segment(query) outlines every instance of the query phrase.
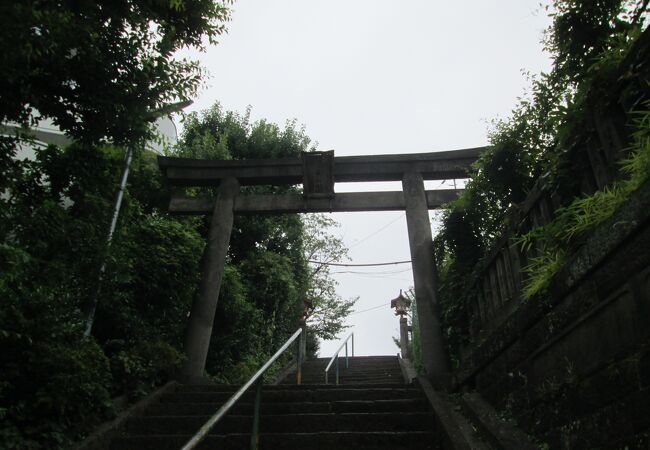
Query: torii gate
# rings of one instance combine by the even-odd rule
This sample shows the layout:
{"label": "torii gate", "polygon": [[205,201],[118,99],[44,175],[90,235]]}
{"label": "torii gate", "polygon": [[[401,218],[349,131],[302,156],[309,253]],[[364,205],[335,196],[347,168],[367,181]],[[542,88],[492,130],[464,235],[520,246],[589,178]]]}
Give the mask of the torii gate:
{"label": "torii gate", "polygon": [[[439,190],[425,191],[424,180],[441,180],[465,178],[471,165],[485,148],[414,154],[335,157],[333,151],[303,153],[301,158],[250,160],[201,160],[158,156],[159,165],[171,186],[218,186],[217,198],[172,196],[168,210],[174,214],[213,214],[202,262],[202,277],[199,294],[192,305],[185,341],[186,362],[182,372],[183,379],[188,382],[200,381],[203,376],[223,272],[235,213],[289,213],[405,210],[406,215],[424,367],[430,379],[438,386],[447,386],[449,379],[449,363],[440,323],[435,275],[436,271],[428,210],[437,208],[457,197],[459,190]],[[365,182],[369,181],[402,181],[403,191],[390,192],[334,193],[335,182]],[[238,195],[240,185],[295,185],[303,183],[303,194],[270,194]]]}

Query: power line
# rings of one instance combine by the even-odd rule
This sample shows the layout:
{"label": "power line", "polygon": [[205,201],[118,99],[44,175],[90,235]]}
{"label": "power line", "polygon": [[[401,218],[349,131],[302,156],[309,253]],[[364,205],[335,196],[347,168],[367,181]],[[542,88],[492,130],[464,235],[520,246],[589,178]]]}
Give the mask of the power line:
{"label": "power line", "polygon": [[348,247],[352,248],[360,244],[370,238],[374,236],[390,226],[391,225],[406,216],[404,214],[391,221],[382,227],[370,234],[353,244]]}
{"label": "power line", "polygon": [[374,275],[389,275],[403,273],[412,271],[411,267],[406,269],[400,270],[378,271],[367,272],[350,270],[350,271],[345,270],[341,271],[336,271],[330,273],[332,274],[351,274]]}
{"label": "power line", "polygon": [[351,277],[358,278],[366,280],[370,279],[391,280],[395,280],[408,283],[412,283],[412,279],[401,278],[384,275],[373,275],[375,276],[367,275],[346,274],[342,274],[349,277]]}
{"label": "power line", "polygon": [[402,264],[411,263],[411,260],[399,261],[388,262],[376,263],[356,264],[334,263],[322,261],[309,260],[307,262],[316,264],[333,266],[350,267],[362,267],[381,266]]}
{"label": "power line", "polygon": [[374,310],[385,307],[390,305],[390,301],[389,303],[384,304],[370,308],[352,313],[347,316],[350,316],[355,315],[373,310]]}

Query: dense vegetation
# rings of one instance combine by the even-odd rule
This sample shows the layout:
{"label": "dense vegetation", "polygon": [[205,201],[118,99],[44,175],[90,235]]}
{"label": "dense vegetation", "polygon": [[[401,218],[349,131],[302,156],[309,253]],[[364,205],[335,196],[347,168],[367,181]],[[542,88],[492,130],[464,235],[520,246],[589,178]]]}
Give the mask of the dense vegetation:
{"label": "dense vegetation", "polygon": [[[528,298],[543,288],[562,265],[564,250],[580,244],[580,236],[602,220],[650,175],[649,154],[648,104],[639,103],[639,99],[647,98],[647,83],[642,81],[623,92],[626,98],[611,98],[611,88],[621,80],[619,66],[641,35],[646,26],[648,1],[610,0],[584,1],[557,1],[550,8],[554,23],[546,33],[545,43],[553,58],[552,71],[532,78],[532,87],[512,112],[511,118],[494,122],[490,136],[491,148],[478,161],[463,195],[444,212],[442,229],[436,240],[437,257],[441,262],[440,275],[443,314],[452,355],[455,360],[462,342],[468,339],[466,303],[473,293],[467,290],[467,279],[478,275],[483,260],[506,228],[517,228],[509,219],[535,186],[553,192],[564,204],[553,223],[520,237],[520,245],[537,244],[542,253],[528,267],[525,294]],[[581,170],[579,152],[585,150],[575,143],[583,136],[594,133],[592,115],[607,102],[634,106],[626,111],[631,144],[622,181],[603,192],[584,192],[573,175]],[[633,79],[644,67],[631,67],[623,76]]]}
{"label": "dense vegetation", "polygon": [[[115,413],[115,397],[133,401],[173,377],[183,361],[182,341],[190,305],[196,293],[207,222],[204,218],[167,216],[166,191],[154,154],[144,150],[142,142],[153,137],[150,122],[171,103],[192,97],[201,82],[202,70],[196,62],[176,59],[173,54],[182,47],[201,48],[225,31],[223,23],[229,19],[228,1],[192,0],[154,2],[128,0],[87,2],[3,2],[0,8],[0,43],[2,49],[0,122],[17,131],[0,136],[0,423],[0,447],[11,449],[64,448]],[[316,351],[318,336],[332,336],[342,329],[342,320],[352,304],[336,297],[326,271],[309,270],[306,258],[316,252],[345,252],[321,230],[322,219],[305,223],[297,214],[279,217],[237,218],[208,358],[208,374],[220,381],[236,382],[251,372],[297,327],[305,299],[312,299],[310,351]],[[189,116],[181,144],[170,152],[180,156],[223,158],[265,158],[293,156],[310,149],[309,139],[294,121],[282,128],[266,122],[249,123],[247,116],[224,112],[217,106],[202,115]],[[106,246],[106,234],[124,161],[125,144],[136,149],[119,223],[109,251]],[[30,140],[30,127],[47,117],[76,142],[65,149],[38,145]],[[92,336],[83,339],[83,308],[98,290],[101,262],[107,260]],[[21,146],[35,147],[35,159],[15,158]]]}
{"label": "dense vegetation", "polygon": [[[332,339],[344,328],[343,319],[350,311],[354,300],[343,300],[336,294],[335,283],[329,274],[329,265],[307,266],[308,260],[331,261],[345,257],[347,250],[340,240],[330,234],[328,229],[336,224],[323,215],[300,216],[295,214],[277,216],[263,215],[237,217],[234,224],[224,288],[237,300],[230,299],[231,305],[237,304],[236,311],[219,301],[215,327],[227,330],[214,339],[210,347],[221,349],[208,359],[208,367],[215,371],[226,361],[240,361],[267,354],[270,349],[277,348],[288,334],[297,328],[297,318],[306,312],[310,339],[309,346],[312,353],[318,348],[316,338]],[[312,150],[309,139],[295,121],[288,122],[282,131],[277,125],[262,121],[250,125],[248,111],[243,115],[223,111],[218,104],[200,115],[192,114],[187,119],[182,141],[175,153],[180,156],[198,158],[241,159],[298,157],[301,152]],[[271,192],[278,193],[294,191],[294,187],[261,187],[242,187],[243,192]],[[238,331],[241,327],[249,329],[250,335]],[[304,311],[305,301],[309,302],[308,311]]]}
{"label": "dense vegetation", "polygon": [[[166,218],[162,213],[161,181],[152,155],[138,152],[133,165],[131,181],[112,253],[107,256],[104,245],[112,203],[123,162],[123,149],[99,143],[136,144],[151,136],[152,111],[193,95],[201,82],[201,69],[196,62],[176,59],[173,52],[184,47],[202,48],[205,40],[212,42],[223,32],[230,13],[225,4],[208,0],[156,2],[134,0],[85,2],[67,1],[2,2],[0,6],[0,97],[0,124],[19,127],[0,136],[0,438],[3,448],[63,448],[96,422],[110,415],[111,398],[123,394],[134,396],[169,378],[181,361],[180,340],[187,311],[197,280],[197,259],[203,245],[198,221]],[[20,160],[15,157],[21,145],[29,146],[30,127],[47,117],[78,142],[64,150],[52,146],[36,150],[36,160]],[[94,337],[82,340],[81,307],[96,288],[100,261],[107,257],[109,261]]]}
{"label": "dense vegetation", "polygon": [[[153,153],[140,151],[133,162],[129,186],[111,251],[106,255],[104,242],[113,200],[123,162],[123,149],[108,146],[91,148],[77,144],[63,150],[52,146],[38,150],[36,161],[24,161],[2,221],[0,296],[4,301],[0,312],[0,439],[7,448],[58,448],[111,414],[111,399],[124,394],[134,400],[172,377],[182,362],[182,341],[187,315],[197,287],[207,218],[167,217],[165,191]],[[309,349],[316,351],[316,337],[331,337],[342,329],[342,319],[350,309],[350,302],[342,302],[330,288],[331,279],[317,277],[307,265],[307,256],[334,249],[336,257],[346,251],[329,241],[318,220],[307,228],[299,215],[236,218],[207,366],[208,373],[221,382],[238,382],[252,372],[298,327],[305,299],[313,301],[315,320]],[[261,121],[250,125],[246,116],[223,112],[218,105],[202,115],[190,115],[182,141],[173,154],[188,156],[233,158],[294,156],[309,149],[309,138],[292,121],[283,128]],[[92,338],[82,339],[82,306],[96,287],[100,262],[109,257]]]}
{"label": "dense vegetation", "polygon": [[171,102],[189,99],[195,94],[201,82],[202,70],[196,61],[175,58],[174,54],[180,49],[190,47],[202,49],[206,41],[212,43],[225,31],[224,22],[229,19],[228,1],[200,0],[151,1],[147,0],[99,0],[90,2],[31,0],[0,3],[0,90],[2,97],[0,104],[0,122],[12,121],[28,127],[43,117],[50,117],[58,127],[79,140],[94,142],[104,140],[118,144],[130,143],[151,136],[147,121],[151,112]]}

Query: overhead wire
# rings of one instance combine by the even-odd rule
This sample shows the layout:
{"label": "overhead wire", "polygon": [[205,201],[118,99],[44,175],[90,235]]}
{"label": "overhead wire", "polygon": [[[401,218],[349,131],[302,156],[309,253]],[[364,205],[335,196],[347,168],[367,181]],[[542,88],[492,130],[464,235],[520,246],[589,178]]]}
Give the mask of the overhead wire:
{"label": "overhead wire", "polygon": [[406,216],[405,215],[404,213],[397,218],[391,221],[385,225],[368,235],[360,240],[349,246],[349,248],[352,248],[360,244],[379,233],[387,228],[396,222]]}
{"label": "overhead wire", "polygon": [[342,263],[335,263],[324,261],[307,260],[309,261],[307,262],[322,265],[336,266],[345,267],[365,267],[382,266],[402,264],[411,263],[411,260],[397,261],[377,263],[354,264]]}
{"label": "overhead wire", "polygon": [[348,315],[350,316],[359,314],[374,310],[385,307],[390,305],[390,302],[388,302],[388,303],[377,306],[363,310],[354,312]]}
{"label": "overhead wire", "polygon": [[402,273],[409,272],[413,269],[409,268],[404,270],[390,271],[375,271],[371,272],[355,271],[341,271],[329,272],[332,274],[351,274],[374,275],[389,275]]}
{"label": "overhead wire", "polygon": [[371,278],[375,279],[384,280],[394,280],[407,283],[412,283],[412,280],[410,279],[394,277],[383,275],[378,275],[374,276],[372,275],[368,275],[364,276],[364,275],[349,274],[345,274],[343,275],[355,278],[365,279],[366,280]]}

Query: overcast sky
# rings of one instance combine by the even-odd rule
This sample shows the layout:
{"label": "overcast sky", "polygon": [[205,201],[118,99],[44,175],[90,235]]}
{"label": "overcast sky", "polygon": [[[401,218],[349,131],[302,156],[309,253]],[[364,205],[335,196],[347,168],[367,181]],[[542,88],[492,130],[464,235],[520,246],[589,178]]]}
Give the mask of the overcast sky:
{"label": "overcast sky", "polygon": [[[395,1],[373,0],[320,1],[310,0],[241,0],[236,3],[228,34],[198,57],[212,76],[190,110],[202,110],[219,101],[226,109],[242,112],[251,104],[253,120],[265,118],[280,125],[293,118],[305,125],[308,136],[319,143],[318,150],[334,150],[337,156],[441,151],[487,145],[488,121],[507,116],[528,83],[522,71],[537,73],[550,67],[540,41],[549,21],[537,0]],[[398,350],[391,338],[398,335],[398,320],[388,306],[390,300],[414,284],[409,264],[366,269],[338,268],[335,272],[367,272],[336,274],[341,297],[361,297],[347,322],[355,332],[356,354],[397,354]],[[405,219],[402,212],[333,214],[341,225],[339,232],[350,249],[353,264],[410,260]],[[336,191],[365,190],[401,190],[400,183],[366,183],[353,186],[337,184]],[[337,342],[323,342],[320,356],[329,356],[338,346]],[[427,188],[438,188],[441,182],[427,183]]]}

